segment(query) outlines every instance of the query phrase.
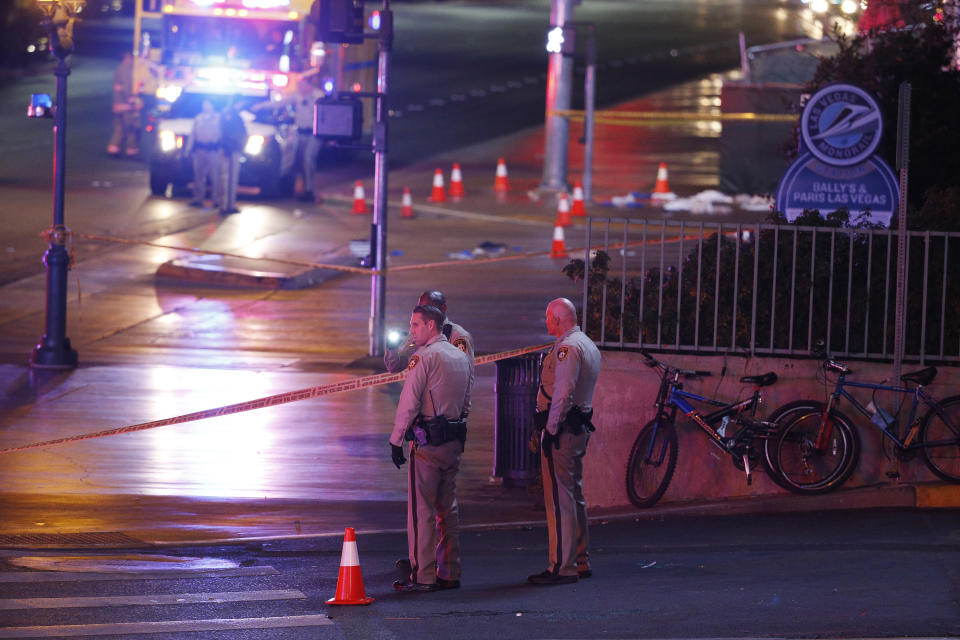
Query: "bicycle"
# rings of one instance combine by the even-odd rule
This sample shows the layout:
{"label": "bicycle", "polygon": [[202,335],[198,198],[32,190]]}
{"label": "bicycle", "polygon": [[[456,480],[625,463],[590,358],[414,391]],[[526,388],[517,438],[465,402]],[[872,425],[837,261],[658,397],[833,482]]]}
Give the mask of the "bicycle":
{"label": "bicycle", "polygon": [[[755,419],[756,410],[761,402],[760,388],[774,384],[778,379],[774,372],[740,378],[742,383],[755,385],[752,394],[749,398],[729,404],[683,390],[680,378],[698,378],[710,376],[711,372],[679,369],[658,361],[645,351],[640,351],[647,365],[661,370],[661,380],[656,403],[656,415],[640,432],[632,447],[626,470],[626,482],[629,499],[637,507],[644,508],[652,506],[662,497],[669,485],[676,466],[678,442],[675,420],[677,411],[681,411],[706,433],[712,443],[730,456],[735,466],[745,472],[748,485],[752,484],[752,471],[759,463],[771,478],[776,479],[776,473],[770,468],[765,446],[762,451],[757,444],[770,442],[779,432],[779,422],[810,411],[810,401],[798,401],[782,406],[766,420]],[[705,415],[693,407],[689,400],[717,408]]]}
{"label": "bicycle", "polygon": [[[785,423],[772,447],[771,467],[779,476],[778,483],[792,492],[802,494],[819,494],[837,489],[850,477],[859,459],[859,440],[850,418],[836,408],[841,398],[847,399],[854,408],[880,430],[884,443],[892,444],[896,465],[887,475],[892,478],[899,477],[899,464],[912,458],[919,451],[930,470],[941,479],[960,484],[960,396],[949,397],[939,402],[922,389],[933,381],[937,372],[935,366],[901,375],[902,386],[846,380],[854,372],[844,364],[834,361],[820,352],[822,372],[838,374],[836,385],[826,404],[820,403],[817,410],[800,415]],[[875,401],[878,390],[899,394],[901,400],[895,414],[889,414]],[[847,388],[872,389],[871,402],[865,406],[848,392]],[[851,430],[855,437],[844,452],[835,450],[838,430],[843,435]],[[907,395],[912,398],[905,433],[901,439],[900,416]],[[917,414],[921,403],[928,408],[922,418]]]}

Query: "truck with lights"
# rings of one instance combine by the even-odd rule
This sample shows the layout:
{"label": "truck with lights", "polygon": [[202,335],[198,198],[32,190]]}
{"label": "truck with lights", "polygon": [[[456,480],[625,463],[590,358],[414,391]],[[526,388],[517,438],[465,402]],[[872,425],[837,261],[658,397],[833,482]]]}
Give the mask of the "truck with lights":
{"label": "truck with lights", "polygon": [[[219,109],[232,99],[247,124],[248,140],[240,164],[240,191],[271,197],[290,193],[301,169],[296,164],[297,129],[290,111],[258,108],[268,101],[278,101],[295,90],[298,82],[311,81],[328,94],[375,91],[377,66],[376,42],[371,39],[359,44],[326,43],[314,40],[310,18],[311,0],[138,0],[134,24],[135,71],[134,83],[149,109],[145,129],[153,141],[150,157],[150,189],[155,196],[185,189],[192,180],[192,161],[187,152],[193,119],[207,98]],[[364,104],[366,123],[372,123],[372,105]]]}

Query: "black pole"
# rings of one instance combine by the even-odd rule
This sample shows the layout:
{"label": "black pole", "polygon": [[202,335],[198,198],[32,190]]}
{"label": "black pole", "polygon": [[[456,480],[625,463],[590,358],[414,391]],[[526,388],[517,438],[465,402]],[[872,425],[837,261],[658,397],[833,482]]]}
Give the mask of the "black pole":
{"label": "black pole", "polygon": [[56,98],[54,126],[54,153],[53,157],[54,189],[53,226],[47,231],[48,249],[43,257],[46,270],[46,310],[45,333],[32,353],[31,366],[39,368],[75,368],[78,363],[78,354],[71,346],[66,334],[67,273],[70,265],[70,257],[66,247],[70,231],[64,226],[64,166],[66,158],[65,145],[67,102],[67,77],[70,71],[64,58],[72,51],[72,41],[68,49],[63,47],[52,19],[49,15],[44,22],[58,62],[54,73],[56,77]]}

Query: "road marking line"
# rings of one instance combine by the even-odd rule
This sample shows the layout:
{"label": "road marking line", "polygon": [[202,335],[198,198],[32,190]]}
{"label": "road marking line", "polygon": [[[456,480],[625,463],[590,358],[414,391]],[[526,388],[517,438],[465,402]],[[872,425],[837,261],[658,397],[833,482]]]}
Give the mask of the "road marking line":
{"label": "road marking line", "polygon": [[0,599],[0,610],[47,609],[94,607],[172,605],[195,604],[210,604],[232,602],[249,602],[275,600],[305,599],[306,595],[298,590],[262,590],[257,591],[168,594],[162,594],[127,596],[119,596],[44,598]]}
{"label": "road marking line", "polygon": [[140,571],[133,573],[99,573],[77,572],[0,572],[0,583],[12,583],[19,582],[32,583],[88,581],[171,579],[190,578],[215,578],[278,575],[278,571],[272,567],[242,567],[233,569],[215,570],[182,570]]}
{"label": "road marking line", "polygon": [[320,614],[297,616],[229,619],[186,620],[121,623],[109,623],[78,625],[15,627],[0,628],[0,638],[72,637],[109,635],[207,631],[325,626],[334,624],[328,616]]}

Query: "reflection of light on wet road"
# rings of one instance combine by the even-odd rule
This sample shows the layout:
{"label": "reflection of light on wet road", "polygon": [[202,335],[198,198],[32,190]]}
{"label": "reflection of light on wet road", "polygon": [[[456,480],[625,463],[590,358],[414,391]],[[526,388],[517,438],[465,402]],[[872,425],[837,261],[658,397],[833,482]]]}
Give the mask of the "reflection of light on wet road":
{"label": "reflection of light on wet road", "polygon": [[[268,487],[267,455],[275,438],[275,429],[283,428],[275,411],[256,410],[184,425],[148,431],[144,435],[144,493],[151,495],[180,495],[233,498],[263,496]],[[210,371],[164,367],[155,367],[150,370],[151,386],[159,391],[153,395],[154,415],[170,415],[181,389],[207,388],[205,409],[263,396],[263,378],[254,371]],[[222,376],[222,386],[210,388],[210,375]],[[188,411],[195,408],[179,409],[175,412]]]}

